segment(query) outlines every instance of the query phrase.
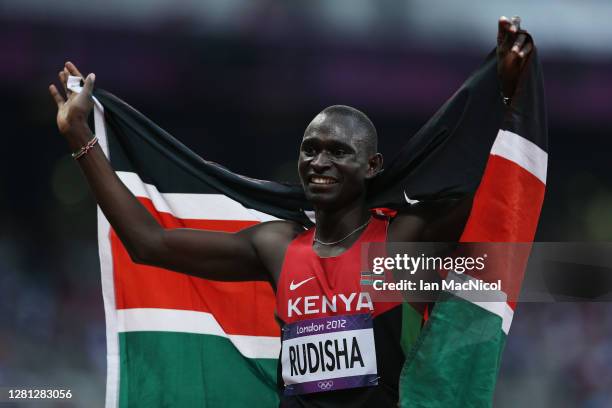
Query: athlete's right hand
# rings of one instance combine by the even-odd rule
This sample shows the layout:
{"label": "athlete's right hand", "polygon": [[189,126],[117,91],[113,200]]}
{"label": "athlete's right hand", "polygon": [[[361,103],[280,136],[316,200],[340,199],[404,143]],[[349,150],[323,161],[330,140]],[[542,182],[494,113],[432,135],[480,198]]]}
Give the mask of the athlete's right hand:
{"label": "athlete's right hand", "polygon": [[60,133],[66,137],[70,137],[73,132],[88,126],[87,121],[93,107],[92,91],[95,79],[95,74],[89,74],[85,80],[83,90],[78,94],[67,89],[67,80],[70,75],[84,78],[77,68],[70,62],[66,62],[63,69],[58,75],[67,99],[59,92],[55,85],[50,85],[49,90],[56,103],[58,108],[57,117],[57,123]]}

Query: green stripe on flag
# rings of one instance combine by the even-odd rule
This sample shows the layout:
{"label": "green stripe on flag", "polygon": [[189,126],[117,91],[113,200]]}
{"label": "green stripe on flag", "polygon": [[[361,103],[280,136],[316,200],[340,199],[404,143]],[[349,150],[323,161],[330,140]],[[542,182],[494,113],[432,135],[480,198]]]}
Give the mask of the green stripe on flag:
{"label": "green stripe on flag", "polygon": [[501,360],[501,354],[507,337],[502,330],[502,318],[474,304],[445,292],[438,301],[417,342],[408,355],[400,379],[401,388],[400,403],[402,408],[429,407],[433,408],[474,407],[490,407]]}
{"label": "green stripe on flag", "polygon": [[401,346],[405,356],[407,355],[415,343],[421,331],[421,325],[424,317],[412,306],[405,301],[402,305],[402,317],[401,340]]}
{"label": "green stripe on flag", "polygon": [[221,407],[277,407],[279,402],[276,392],[276,379],[277,359],[247,359],[238,352],[227,338],[217,336],[187,333],[165,332],[126,332],[119,334],[121,363],[119,407],[133,408],[146,407],[216,408]]}

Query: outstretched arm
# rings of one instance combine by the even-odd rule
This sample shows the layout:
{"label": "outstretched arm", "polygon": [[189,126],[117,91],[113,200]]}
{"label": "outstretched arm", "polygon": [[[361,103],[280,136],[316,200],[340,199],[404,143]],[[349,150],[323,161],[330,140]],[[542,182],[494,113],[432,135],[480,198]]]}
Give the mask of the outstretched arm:
{"label": "outstretched arm", "polygon": [[[135,262],[162,267],[212,279],[225,280],[269,279],[268,272],[277,260],[269,254],[256,248],[272,239],[281,244],[294,236],[294,226],[284,223],[272,223],[268,226],[261,224],[234,234],[230,233],[185,229],[164,229],[140,203],[116,175],[100,146],[96,145],[77,160],[101,209]],[[94,136],[86,122],[93,107],[92,92],[95,79],[94,73],[87,75],[82,93],[73,93],[66,88],[68,75],[83,77],[73,63],[67,62],[59,75],[66,99],[54,85],[49,86],[49,90],[58,107],[57,118],[58,129],[65,138],[73,152],[80,151]]]}

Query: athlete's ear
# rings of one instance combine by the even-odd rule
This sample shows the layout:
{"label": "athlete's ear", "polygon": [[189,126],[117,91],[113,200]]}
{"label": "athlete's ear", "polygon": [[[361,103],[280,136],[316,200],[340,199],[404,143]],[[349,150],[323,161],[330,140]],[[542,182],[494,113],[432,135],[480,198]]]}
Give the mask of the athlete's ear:
{"label": "athlete's ear", "polygon": [[383,167],[383,157],[381,153],[377,153],[369,158],[368,163],[368,171],[366,175],[366,179],[372,179],[383,171],[382,165]]}

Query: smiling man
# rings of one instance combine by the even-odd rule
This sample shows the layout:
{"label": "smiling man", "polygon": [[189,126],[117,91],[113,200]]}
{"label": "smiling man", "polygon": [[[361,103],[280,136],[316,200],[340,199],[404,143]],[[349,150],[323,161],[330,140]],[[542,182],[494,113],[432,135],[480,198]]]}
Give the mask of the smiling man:
{"label": "smiling man", "polygon": [[[86,78],[83,92],[76,94],[67,90],[68,75],[83,77],[75,66],[68,62],[59,74],[67,99],[51,84],[50,91],[58,106],[57,122],[59,130],[67,140],[90,185],[100,207],[135,262],[217,280],[269,280],[275,289],[277,298],[277,316],[283,331],[278,379],[281,406],[365,406],[395,407],[399,403],[398,382],[405,357],[401,337],[412,327],[403,325],[402,305],[398,303],[375,303],[360,287],[360,245],[367,242],[406,241],[457,241],[470,210],[471,198],[415,204],[393,217],[372,213],[366,204],[367,184],[382,171],[383,157],[377,150],[377,135],[375,127],[365,114],[356,109],[341,105],[328,107],[316,116],[306,129],[299,149],[298,170],[305,194],[315,210],[316,226],[307,230],[297,223],[286,221],[267,222],[233,233],[183,229],[163,229],[118,178],[88,127],[87,120],[93,106],[91,95],[95,78],[92,73]],[[498,48],[498,69],[503,98],[512,97],[523,64],[531,49],[529,37],[506,19],[501,18],[499,27]],[[417,331],[421,323],[415,320],[413,329]]]}

